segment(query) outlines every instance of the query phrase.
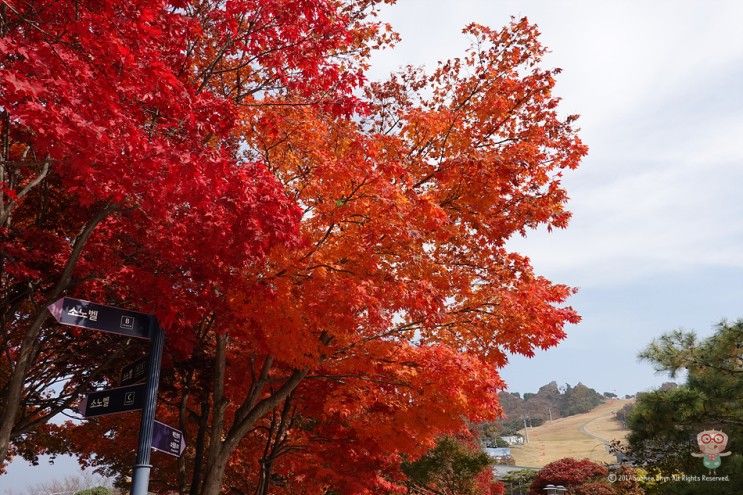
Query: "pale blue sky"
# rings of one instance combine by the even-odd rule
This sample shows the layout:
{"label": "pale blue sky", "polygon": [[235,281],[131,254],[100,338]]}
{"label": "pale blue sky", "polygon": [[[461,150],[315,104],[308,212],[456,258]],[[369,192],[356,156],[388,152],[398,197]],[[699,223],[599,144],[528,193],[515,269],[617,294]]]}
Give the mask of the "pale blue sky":
{"label": "pale blue sky", "polygon": [[[567,113],[581,113],[582,136],[592,150],[581,168],[567,179],[574,219],[568,230],[547,235],[540,232],[512,243],[513,248],[530,255],[538,271],[556,280],[582,288],[572,302],[585,318],[581,324],[571,327],[566,342],[529,360],[517,358],[502,373],[513,391],[532,391],[552,379],[573,384],[579,380],[597,389],[625,394],[649,388],[665,380],[635,358],[640,349],[661,332],[684,326],[708,335],[712,325],[722,319],[743,317],[743,206],[739,190],[743,181],[743,19],[743,3],[736,1],[647,1],[601,2],[593,1],[399,0],[398,5],[383,8],[383,16],[404,38],[394,51],[375,56],[372,77],[376,78],[402,65],[432,65],[438,59],[460,55],[468,42],[460,31],[471,20],[498,28],[510,17],[526,15],[540,26],[544,43],[552,49],[546,63],[563,68],[556,90]],[[76,470],[72,459],[60,459],[55,466],[30,467],[21,462],[11,464],[8,475],[0,476],[0,493],[23,493],[28,485],[68,475]]]}
{"label": "pale blue sky", "polygon": [[459,55],[468,42],[460,30],[471,21],[500,27],[512,16],[525,16],[540,26],[543,41],[551,50],[544,63],[563,68],[556,89],[566,113],[580,113],[581,136],[592,150],[580,169],[566,179],[574,217],[569,229],[548,235],[542,231],[510,243],[513,248],[530,256],[538,272],[581,289],[571,302],[585,319],[568,330],[568,339],[557,348],[539,353],[534,359],[515,358],[502,374],[513,391],[532,391],[552,379],[573,384],[580,381],[600,390],[628,394],[654,386],[667,379],[636,359],[637,353],[656,335],[682,326],[709,335],[712,325],[724,318],[732,320],[743,316],[743,202],[739,191],[743,180],[743,10],[743,2],[660,1],[646,2],[448,0],[405,0],[384,9],[383,16],[404,38],[395,50],[375,57],[373,75],[377,78],[403,64],[432,66],[438,59]]}

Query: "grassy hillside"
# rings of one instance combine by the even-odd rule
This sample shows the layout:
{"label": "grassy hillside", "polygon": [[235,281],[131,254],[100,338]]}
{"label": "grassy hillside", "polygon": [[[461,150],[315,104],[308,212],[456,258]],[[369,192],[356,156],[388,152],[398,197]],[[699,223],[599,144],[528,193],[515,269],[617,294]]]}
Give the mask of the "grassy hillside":
{"label": "grassy hillside", "polygon": [[[614,413],[632,400],[613,399],[601,404],[590,412],[549,421],[540,426],[528,429],[529,444],[511,448],[517,466],[541,467],[548,463],[564,457],[587,458],[596,462],[615,463],[615,458],[606,451],[605,443],[614,439],[623,440],[628,433],[614,417]],[[526,437],[526,432],[522,429],[521,433]]]}

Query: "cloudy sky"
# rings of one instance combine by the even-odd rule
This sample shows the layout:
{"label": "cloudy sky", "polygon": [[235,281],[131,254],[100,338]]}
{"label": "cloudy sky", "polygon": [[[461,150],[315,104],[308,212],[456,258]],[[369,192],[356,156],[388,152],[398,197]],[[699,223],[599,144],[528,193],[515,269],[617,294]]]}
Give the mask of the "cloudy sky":
{"label": "cloudy sky", "polygon": [[542,39],[551,51],[544,63],[563,68],[556,89],[566,113],[580,113],[581,136],[591,149],[581,168],[566,179],[574,217],[569,229],[548,235],[540,231],[511,243],[513,248],[530,256],[538,272],[581,289],[571,302],[583,316],[582,324],[571,327],[566,342],[531,359],[515,358],[503,373],[513,391],[531,391],[553,379],[561,383],[581,381],[599,390],[627,394],[653,386],[665,380],[635,356],[655,335],[681,327],[709,334],[713,325],[723,319],[743,318],[743,29],[743,2],[660,1],[646,2],[451,0],[404,0],[383,10],[383,19],[391,23],[404,39],[395,49],[375,57],[372,77],[378,78],[404,64],[433,66],[438,59],[461,55],[469,40],[460,31],[470,21],[501,27],[512,16],[527,16],[542,31]]}
{"label": "cloudy sky", "polygon": [[[530,255],[537,270],[555,280],[581,288],[571,303],[582,313],[583,323],[570,328],[566,342],[531,359],[514,358],[503,374],[513,391],[533,391],[550,380],[575,384],[578,380],[600,390],[626,394],[649,388],[665,380],[635,358],[639,350],[661,332],[682,327],[709,334],[714,323],[743,316],[743,136],[743,2],[662,1],[644,2],[452,0],[398,0],[400,4],[384,8],[383,16],[404,38],[397,48],[375,57],[371,78],[379,78],[405,64],[433,66],[436,60],[460,55],[468,43],[460,30],[472,20],[498,28],[512,16],[527,16],[541,28],[543,42],[552,50],[545,63],[563,68],[555,91],[562,97],[564,112],[581,114],[582,137],[591,148],[589,158],[566,181],[574,217],[569,229],[548,235],[538,232],[512,243],[512,248]],[[19,494],[28,483],[60,478],[75,472],[75,461],[61,458],[54,467],[32,468],[17,461],[0,480],[0,495],[13,487]]]}

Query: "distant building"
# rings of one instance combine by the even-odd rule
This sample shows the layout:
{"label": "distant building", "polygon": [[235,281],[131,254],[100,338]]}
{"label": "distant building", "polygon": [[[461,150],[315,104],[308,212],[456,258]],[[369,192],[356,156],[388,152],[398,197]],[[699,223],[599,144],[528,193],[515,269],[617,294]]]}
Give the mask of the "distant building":
{"label": "distant building", "polygon": [[522,445],[524,444],[524,440],[523,436],[519,435],[510,435],[506,436],[501,436],[500,438],[508,444],[511,445]]}
{"label": "distant building", "polygon": [[511,454],[511,449],[509,448],[493,448],[489,447],[485,449],[487,454],[491,457],[501,457],[510,456]]}
{"label": "distant building", "polygon": [[493,468],[493,472],[496,478],[500,480],[504,479],[510,473],[516,471],[521,471],[528,470],[532,471],[536,473],[540,468],[510,465],[494,465]]}
{"label": "distant building", "polygon": [[495,462],[495,464],[514,465],[514,460],[511,454],[511,448],[494,448],[488,447],[484,449],[488,456],[492,458]]}

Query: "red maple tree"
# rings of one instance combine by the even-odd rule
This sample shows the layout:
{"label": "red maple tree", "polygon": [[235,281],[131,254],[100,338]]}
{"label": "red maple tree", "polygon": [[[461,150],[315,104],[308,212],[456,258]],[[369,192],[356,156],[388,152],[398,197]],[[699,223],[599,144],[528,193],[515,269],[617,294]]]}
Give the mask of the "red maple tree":
{"label": "red maple tree", "polygon": [[628,466],[622,466],[611,474],[607,466],[596,463],[587,459],[563,458],[548,464],[539,471],[530,488],[529,495],[542,495],[546,486],[551,484],[565,487],[569,495],[644,495],[645,492],[640,485],[640,477],[634,469]]}
{"label": "red maple tree", "polygon": [[[2,231],[6,316],[2,333],[12,351],[4,369],[29,397],[31,380],[49,380],[38,360],[42,355],[66,381],[64,408],[93,381],[116,382],[116,370],[132,352],[122,351],[103,364],[71,367],[77,355],[95,359],[110,339],[42,329],[49,323],[40,305],[67,290],[89,298],[156,312],[169,335],[158,417],[182,428],[190,439],[186,455],[177,462],[158,461],[157,489],[212,495],[224,489],[320,493],[375,493],[402,487],[401,459],[422,455],[441,434],[463,432],[465,418],[477,421],[497,416],[498,369],[512,352],[527,355],[561,341],[565,324],[579,321],[576,312],[563,304],[574,290],[536,275],[526,257],[507,251],[506,240],[536,226],[565,227],[569,217],[561,173],[576,167],[586,150],[572,125],[575,117],[560,118],[552,91],[557,70],[542,69],[537,28],[521,19],[498,31],[474,24],[465,30],[474,42],[464,57],[441,63],[432,73],[409,69],[378,83],[363,82],[370,50],[395,39],[374,18],[376,1],[300,0],[153,3],[117,0],[106,2],[38,2],[5,11],[2,63],[9,68],[0,102],[7,111],[8,160],[34,160],[5,190],[8,198],[40,176],[16,208],[14,221]],[[55,409],[36,395],[37,404],[8,420],[8,439],[23,431],[27,442],[17,441],[24,454],[70,451],[123,477],[128,472],[137,418],[111,417],[76,425],[39,427]],[[56,77],[70,96],[59,105],[47,104]],[[71,51],[64,62],[55,59],[57,51]],[[99,441],[104,432],[118,441]]]}

